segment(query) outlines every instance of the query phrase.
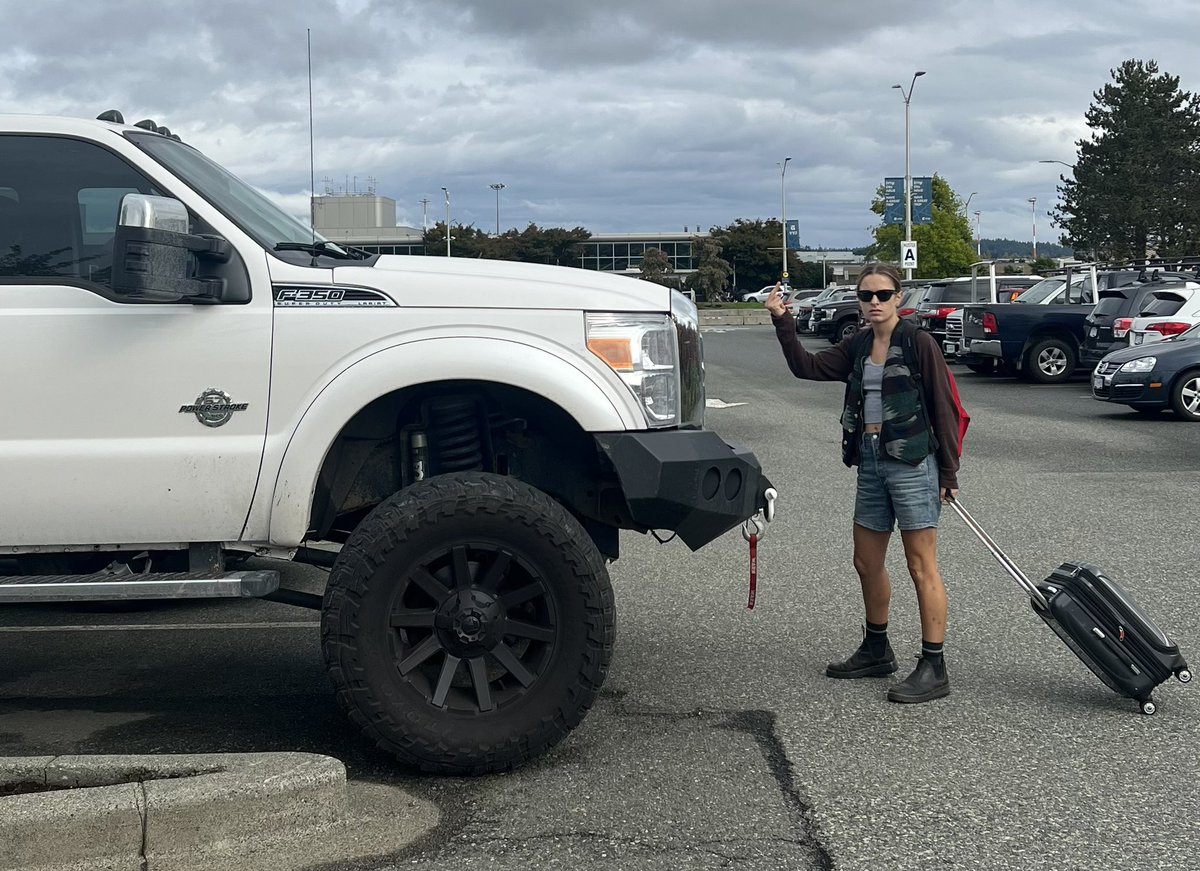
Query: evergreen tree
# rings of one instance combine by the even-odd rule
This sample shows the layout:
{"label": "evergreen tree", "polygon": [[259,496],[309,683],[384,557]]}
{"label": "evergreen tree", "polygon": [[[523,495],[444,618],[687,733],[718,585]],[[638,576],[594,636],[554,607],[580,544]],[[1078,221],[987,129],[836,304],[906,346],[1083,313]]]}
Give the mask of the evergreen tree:
{"label": "evergreen tree", "polygon": [[732,274],[732,268],[728,262],[721,257],[722,252],[721,243],[713,237],[692,237],[692,253],[697,263],[695,271],[687,278],[686,285],[688,289],[694,291],[698,301],[713,302],[724,289]]}
{"label": "evergreen tree", "polygon": [[668,286],[674,286],[675,282],[671,278],[673,271],[670,259],[662,250],[654,247],[647,247],[644,252],[638,268],[642,279]]}
{"label": "evergreen tree", "polygon": [[1051,214],[1063,231],[1062,243],[1073,247],[1078,255],[1104,260],[1194,254],[1200,241],[1200,96],[1179,90],[1179,77],[1160,72],[1156,62],[1130,59],[1111,72],[1112,82],[1097,91],[1085,117],[1092,135],[1077,142],[1078,152],[1072,178],[1060,176],[1060,207]]}

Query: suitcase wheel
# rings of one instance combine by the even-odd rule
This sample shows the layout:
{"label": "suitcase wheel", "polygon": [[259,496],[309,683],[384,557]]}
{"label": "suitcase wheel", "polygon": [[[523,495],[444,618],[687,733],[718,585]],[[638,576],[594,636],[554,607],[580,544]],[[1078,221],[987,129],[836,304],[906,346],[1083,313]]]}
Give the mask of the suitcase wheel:
{"label": "suitcase wheel", "polygon": [[1141,712],[1146,715],[1153,715],[1156,711],[1156,706],[1153,700],[1147,699],[1141,703]]}
{"label": "suitcase wheel", "polygon": [[1180,668],[1175,674],[1177,680],[1183,683],[1188,683],[1193,678],[1189,670],[1185,668]]}

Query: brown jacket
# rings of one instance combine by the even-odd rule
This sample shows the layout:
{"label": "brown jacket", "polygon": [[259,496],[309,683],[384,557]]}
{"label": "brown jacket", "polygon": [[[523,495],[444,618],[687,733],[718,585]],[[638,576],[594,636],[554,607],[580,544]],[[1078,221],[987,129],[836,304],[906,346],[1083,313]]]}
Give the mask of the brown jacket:
{"label": "brown jacket", "polygon": [[[957,472],[959,468],[958,423],[956,408],[951,392],[944,358],[933,337],[920,329],[914,338],[915,348],[924,386],[924,402],[930,423],[938,443],[937,454],[940,489],[958,489]],[[815,354],[808,352],[798,340],[793,315],[786,313],[773,321],[778,339],[790,369],[797,378],[818,381],[848,381],[853,365],[850,351],[853,335]]]}

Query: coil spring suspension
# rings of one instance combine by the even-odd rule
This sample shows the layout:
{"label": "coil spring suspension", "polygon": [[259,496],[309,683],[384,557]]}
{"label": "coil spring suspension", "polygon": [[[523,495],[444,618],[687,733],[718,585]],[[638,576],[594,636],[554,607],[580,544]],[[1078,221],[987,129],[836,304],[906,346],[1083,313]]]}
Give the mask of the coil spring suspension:
{"label": "coil spring suspension", "polygon": [[483,445],[481,438],[476,400],[469,398],[460,397],[433,400],[429,405],[430,431],[430,442],[436,457],[438,474],[484,469]]}

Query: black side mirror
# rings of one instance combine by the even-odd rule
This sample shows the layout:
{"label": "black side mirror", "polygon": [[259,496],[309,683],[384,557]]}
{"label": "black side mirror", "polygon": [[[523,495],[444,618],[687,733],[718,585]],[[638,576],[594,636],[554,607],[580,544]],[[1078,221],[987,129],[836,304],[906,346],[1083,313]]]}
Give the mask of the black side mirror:
{"label": "black side mirror", "polygon": [[230,243],[217,237],[191,234],[187,210],[181,202],[171,198],[129,193],[123,198],[114,240],[112,285],[115,293],[146,301],[212,303],[221,301],[225,286],[224,279],[204,276],[205,262],[228,262],[230,255]]}

